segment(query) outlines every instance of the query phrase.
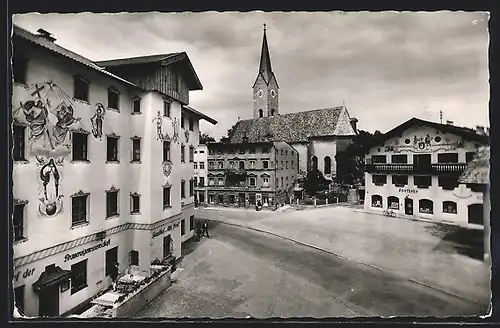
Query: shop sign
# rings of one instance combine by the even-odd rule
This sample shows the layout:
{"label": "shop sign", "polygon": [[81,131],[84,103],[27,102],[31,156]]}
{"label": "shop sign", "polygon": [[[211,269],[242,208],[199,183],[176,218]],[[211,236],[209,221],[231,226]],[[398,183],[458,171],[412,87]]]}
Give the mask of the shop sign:
{"label": "shop sign", "polygon": [[399,191],[401,193],[417,194],[418,192],[418,190],[413,189],[409,189],[399,188],[398,192]]}
{"label": "shop sign", "polygon": [[165,232],[165,228],[164,227],[152,233],[152,238],[153,238],[157,237],[161,235]]}
{"label": "shop sign", "polygon": [[111,241],[110,239],[107,240],[102,242],[96,245],[72,254],[66,254],[64,262],[66,262],[70,260],[72,260],[85,255],[101,248],[106,247],[110,245]]}
{"label": "shop sign", "polygon": [[[30,269],[28,268],[27,268],[22,275],[22,278],[26,279],[28,277],[32,276],[35,270],[35,268]],[[15,274],[14,278],[16,282],[18,281],[20,276],[21,276],[21,271],[19,271]]]}

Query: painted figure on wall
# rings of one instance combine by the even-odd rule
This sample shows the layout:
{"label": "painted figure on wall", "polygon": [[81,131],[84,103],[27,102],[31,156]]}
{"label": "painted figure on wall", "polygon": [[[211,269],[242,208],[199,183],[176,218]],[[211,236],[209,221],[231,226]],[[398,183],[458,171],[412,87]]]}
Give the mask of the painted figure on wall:
{"label": "painted figure on wall", "polygon": [[157,111],[157,115],[152,121],[152,122],[156,122],[157,134],[157,140],[163,140],[164,138],[164,136],[162,130],[163,118],[160,111]]}
{"label": "painted figure on wall", "polygon": [[179,135],[178,130],[179,132],[178,124],[176,116],[172,122],[173,130],[173,132],[172,141],[177,143],[179,139]]}
{"label": "painted figure on wall", "polygon": [[57,122],[53,128],[53,136],[55,145],[67,145],[69,148],[69,142],[68,138],[70,126],[77,122],[81,120],[81,118],[74,118],[74,108],[70,105],[66,105],[65,103],[61,103],[56,110]]}
{"label": "painted figure on wall", "polygon": [[190,134],[188,130],[185,130],[185,135],[186,143],[190,142],[189,141]]}
{"label": "painted figure on wall", "polygon": [[162,165],[163,169],[164,176],[168,178],[170,176],[172,168],[172,163],[169,161],[165,161]]}
{"label": "painted figure on wall", "polygon": [[64,158],[53,159],[52,157],[47,160],[40,156],[36,156],[39,167],[41,166],[39,173],[39,178],[41,183],[39,211],[43,216],[54,216],[61,212],[63,203],[62,202],[63,197],[60,193],[60,185],[61,175],[57,166],[62,166]]}
{"label": "painted figure on wall", "polygon": [[92,132],[93,136],[97,139],[102,140],[103,132],[103,124],[105,113],[106,112],[104,107],[101,103],[97,103],[96,106],[96,111],[94,115],[90,120],[92,125]]}
{"label": "painted figure on wall", "polygon": [[54,145],[48,129],[47,130],[49,112],[44,104],[40,98],[36,100],[29,100],[24,103],[20,102],[20,106],[22,109],[26,120],[29,125],[30,130],[30,134],[29,139],[30,149],[32,149],[33,145],[38,142],[41,141],[45,147],[50,147],[50,149],[54,149]]}

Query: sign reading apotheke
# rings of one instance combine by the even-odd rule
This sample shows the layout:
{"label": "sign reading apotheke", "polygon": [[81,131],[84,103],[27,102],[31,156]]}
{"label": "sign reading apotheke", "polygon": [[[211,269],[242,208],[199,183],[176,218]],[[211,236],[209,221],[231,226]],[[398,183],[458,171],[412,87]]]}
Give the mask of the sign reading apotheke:
{"label": "sign reading apotheke", "polygon": [[106,247],[110,245],[111,241],[109,238],[108,240],[104,241],[101,243],[72,254],[66,254],[64,263],[65,262],[69,261],[84,255],[88,253],[92,252],[103,247]]}
{"label": "sign reading apotheke", "polygon": [[418,193],[418,190],[412,189],[407,189],[399,188],[398,192],[399,191],[401,193],[409,193],[414,194]]}

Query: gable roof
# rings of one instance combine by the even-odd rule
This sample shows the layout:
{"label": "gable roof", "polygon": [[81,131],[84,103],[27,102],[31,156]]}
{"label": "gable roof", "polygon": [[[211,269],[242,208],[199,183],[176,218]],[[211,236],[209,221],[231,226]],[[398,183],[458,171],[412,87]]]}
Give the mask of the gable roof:
{"label": "gable roof", "polygon": [[457,135],[462,137],[468,140],[476,141],[485,144],[489,143],[489,136],[479,134],[473,129],[446,124],[442,124],[434,122],[424,120],[413,117],[405,122],[397,126],[384,134],[380,140],[382,142],[394,137],[401,136],[403,132],[411,127],[416,126],[427,126],[435,129],[442,132]]}
{"label": "gable roof", "polygon": [[193,114],[195,114],[198,118],[203,119],[214,125],[216,125],[218,122],[213,118],[212,118],[205,114],[187,105],[182,106],[182,108]]}
{"label": "gable roof", "polygon": [[202,90],[203,87],[186,52],[177,52],[175,53],[171,53],[125,58],[101,61],[95,62],[99,65],[107,69],[116,70],[117,68],[121,68],[132,65],[158,64],[161,65],[172,65],[174,64],[179,65],[184,69],[186,69],[189,73],[186,77],[186,81],[190,90]]}
{"label": "gable roof", "polygon": [[481,147],[476,154],[474,158],[468,165],[464,172],[460,176],[458,181],[461,183],[484,184],[490,184],[490,147],[488,146],[486,147]]}
{"label": "gable roof", "polygon": [[259,142],[282,141],[289,143],[300,142],[307,142],[309,137],[316,136],[334,136],[336,130],[340,115],[344,107],[338,107],[313,110],[286,114],[256,119],[244,120],[237,122],[230,137],[230,143],[242,143],[245,136],[248,140],[246,141],[252,143]]}
{"label": "gable roof", "polygon": [[86,66],[92,69],[108,76],[130,86],[139,88],[135,84],[120,77],[111,73],[100,67],[90,60],[80,55],[62,47],[58,45],[53,42],[32,33],[18,26],[13,25],[13,35],[21,38],[34,44],[42,47],[59,55],[61,55]]}

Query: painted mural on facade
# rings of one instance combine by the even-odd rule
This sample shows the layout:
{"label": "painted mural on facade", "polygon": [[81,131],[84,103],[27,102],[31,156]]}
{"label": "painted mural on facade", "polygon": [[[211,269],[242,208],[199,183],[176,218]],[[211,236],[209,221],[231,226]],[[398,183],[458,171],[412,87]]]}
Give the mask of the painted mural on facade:
{"label": "painted mural on facade", "polygon": [[103,132],[103,124],[106,112],[105,108],[101,103],[97,103],[96,105],[96,109],[95,113],[90,119],[90,120],[92,127],[92,133],[95,138],[99,140],[102,140]]}
{"label": "painted mural on facade", "polygon": [[172,169],[172,163],[169,161],[165,161],[162,165],[163,174],[168,178],[170,176]]}
{"label": "painted mural on facade", "polygon": [[168,141],[170,140],[170,136],[164,131],[163,130],[163,117],[160,111],[157,111],[157,115],[156,116],[152,121],[154,123],[156,123],[157,135],[157,140],[164,141]]}
{"label": "painted mural on facade", "polygon": [[60,186],[61,180],[63,161],[64,159],[60,157],[56,159],[52,157],[46,159],[41,156],[36,156],[37,166],[37,173],[39,182],[39,189],[38,193],[40,202],[38,208],[40,213],[44,216],[50,217],[59,214],[63,208],[63,195],[59,192],[61,192]]}
{"label": "painted mural on facade", "polygon": [[185,133],[185,138],[187,144],[189,141],[190,134],[188,130],[185,130],[184,135]]}
{"label": "painted mural on facade", "polygon": [[448,136],[444,135],[444,136],[437,133],[434,135],[428,134],[414,134],[402,139],[394,139],[387,142],[384,149],[387,152],[391,151],[395,153],[410,152],[417,153],[432,152],[449,151],[465,147],[465,142],[463,139],[453,140]]}
{"label": "painted mural on facade", "polygon": [[176,116],[172,122],[173,131],[172,142],[178,143],[179,139],[179,125],[177,121],[177,120]]}

